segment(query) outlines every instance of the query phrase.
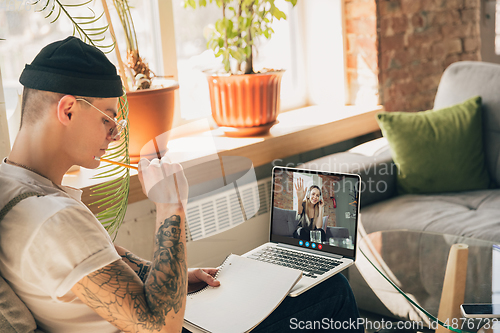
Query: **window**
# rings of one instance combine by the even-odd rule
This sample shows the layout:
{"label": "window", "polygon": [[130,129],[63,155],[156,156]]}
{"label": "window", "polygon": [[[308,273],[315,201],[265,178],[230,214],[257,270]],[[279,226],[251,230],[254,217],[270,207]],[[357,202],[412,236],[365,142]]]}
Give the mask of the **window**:
{"label": "window", "polygon": [[[222,16],[222,10],[214,4],[209,4],[205,7],[194,9],[190,8],[186,9],[174,2],[173,6],[177,55],[177,61],[179,74],[181,113],[183,118],[190,119],[201,117],[211,117],[210,104],[207,80],[202,71],[213,68],[221,63],[206,46],[206,40],[203,35],[207,27]],[[281,93],[281,107],[285,110],[300,107],[306,104],[304,79],[300,64],[300,44],[298,26],[298,9],[294,8],[283,0],[278,0],[275,4],[287,14],[287,20],[274,20],[273,25],[274,34],[271,40],[261,40],[256,43],[258,50],[258,56],[254,63],[254,67],[257,71],[262,68],[286,69],[282,82]]]}
{"label": "window", "polygon": [[[282,80],[281,95],[282,111],[314,104],[344,105],[345,100],[341,0],[299,0],[295,9],[283,0],[277,0],[277,5],[287,13],[287,20],[274,21],[275,36],[269,41],[261,41],[258,46],[259,55],[255,62],[255,68],[266,67],[286,70]],[[131,6],[141,54],[157,75],[172,75],[180,82],[177,124],[201,117],[211,117],[207,80],[201,70],[208,68],[219,62],[206,48],[206,41],[203,35],[204,28],[222,14],[216,4],[209,4],[205,9],[184,9],[180,0],[129,0]],[[0,58],[7,111],[10,118],[11,142],[18,126],[12,118],[22,87],[17,80],[25,64],[30,62],[44,45],[72,34],[72,24],[62,15],[53,25],[40,13],[35,13],[33,6],[27,6],[29,0],[7,0],[0,3],[8,6],[0,9],[0,38],[7,39],[0,42],[1,49]],[[112,20],[123,59],[125,56],[125,48],[122,28],[116,18]],[[102,13],[101,3],[97,1],[91,3],[96,13]],[[88,14],[88,9],[76,7],[73,13]],[[107,55],[116,64],[116,56],[113,52]],[[66,0],[67,4],[81,3],[81,0]],[[110,12],[114,16],[114,8],[110,5]]]}
{"label": "window", "polygon": [[9,120],[9,131],[11,144],[13,143],[19,124],[20,118],[19,114],[14,115],[14,111],[20,100],[18,97],[21,93],[22,87],[18,80],[21,73],[26,63],[30,62],[40,50],[41,47],[57,39],[65,38],[68,34],[63,32],[69,29],[66,23],[61,20],[53,24],[49,24],[42,13],[35,13],[33,6],[27,5],[25,1],[10,1],[1,3],[5,6],[0,10],[0,38],[4,38],[4,41],[0,41],[0,45],[2,52],[0,54],[0,65],[3,82],[4,93],[7,111],[7,116]]}
{"label": "window", "polygon": [[[254,69],[265,68],[286,69],[281,84],[281,112],[309,105],[324,104],[334,107],[344,105],[346,101],[345,86],[344,53],[342,4],[341,0],[299,0],[295,8],[283,0],[277,0],[275,4],[287,14],[287,20],[275,20],[273,27],[275,33],[271,40],[263,40],[258,43],[258,57],[254,61]],[[194,119],[200,117],[211,117],[210,105],[207,81],[202,71],[213,67],[220,62],[206,48],[206,40],[203,36],[204,28],[221,16],[221,10],[214,4],[194,10],[190,8],[184,9],[179,2],[173,0],[173,15],[175,31],[175,44],[178,74],[181,116],[185,119]]]}
{"label": "window", "polygon": [[[50,23],[51,19],[46,19],[47,10],[43,12],[35,12],[43,7],[45,0],[40,1],[36,6],[30,5],[31,0],[9,0],[0,2],[0,38],[5,38],[0,43],[1,50],[0,57],[0,66],[2,75],[7,114],[9,125],[10,140],[12,145],[19,126],[20,115],[15,113],[16,108],[20,102],[19,96],[22,92],[22,85],[17,81],[26,63],[30,63],[42,47],[56,40],[63,39],[72,34],[73,30],[71,22],[62,14],[56,22]],[[151,68],[156,72],[156,68],[161,68],[161,57],[154,42],[153,25],[155,21],[151,18],[154,11],[154,1],[142,1],[134,0],[129,2],[133,8],[132,13],[140,46],[141,54],[146,55],[145,60],[150,63]],[[126,57],[126,48],[123,30],[116,15],[115,9],[111,5],[109,8],[122,57]],[[73,16],[85,16],[91,14],[87,7],[73,7],[69,9]],[[103,9],[100,1],[96,1],[88,5],[98,14],[102,13]],[[82,0],[66,0],[64,4],[73,4],[82,3]],[[107,56],[116,64],[116,55],[114,51]],[[106,24],[104,18],[93,26],[98,27]],[[109,33],[105,43],[111,42]],[[51,18],[55,18],[55,14]]]}

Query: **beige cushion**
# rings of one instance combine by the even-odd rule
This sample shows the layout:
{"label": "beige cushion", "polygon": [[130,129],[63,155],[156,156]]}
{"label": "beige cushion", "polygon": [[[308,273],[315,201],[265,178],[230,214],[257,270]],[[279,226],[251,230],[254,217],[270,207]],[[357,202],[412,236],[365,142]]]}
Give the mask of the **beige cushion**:
{"label": "beige cushion", "polygon": [[34,332],[37,326],[31,313],[23,302],[18,297],[1,276],[0,277],[0,332],[5,333],[23,333]]}

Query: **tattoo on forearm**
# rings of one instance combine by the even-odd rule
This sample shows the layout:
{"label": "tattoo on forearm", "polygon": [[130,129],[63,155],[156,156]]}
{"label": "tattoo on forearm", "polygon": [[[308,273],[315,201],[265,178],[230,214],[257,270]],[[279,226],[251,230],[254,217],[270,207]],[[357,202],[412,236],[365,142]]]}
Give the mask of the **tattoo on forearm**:
{"label": "tattoo on forearm", "polygon": [[151,262],[142,259],[132,253],[128,251],[123,255],[121,255],[123,259],[127,261],[132,264],[132,268],[136,273],[141,280],[145,283],[148,274],[151,266]]}
{"label": "tattoo on forearm", "polygon": [[[136,332],[140,330],[153,331],[161,330],[165,324],[166,315],[172,310],[177,314],[181,309],[187,293],[187,267],[184,250],[184,245],[181,239],[181,216],[173,215],[162,223],[156,236],[154,259],[150,266],[145,265],[143,260],[138,261],[136,257],[129,252],[123,257],[141,267],[137,275],[147,274],[145,285],[141,284],[136,277],[130,274],[129,266],[121,260],[115,262],[88,275],[86,280],[78,284],[82,301],[104,316],[111,323],[126,332]],[[106,298],[99,294],[101,290],[107,291]]]}
{"label": "tattoo on forearm", "polygon": [[[159,316],[148,311],[148,306],[144,296],[144,290],[143,285],[137,283],[136,279],[127,272],[119,261],[115,262],[87,276],[89,280],[94,283],[88,285],[80,283],[79,286],[83,289],[82,294],[82,300],[95,310],[102,312],[106,315],[108,321],[126,332],[135,332],[140,329],[145,330],[161,330],[165,323],[164,316]],[[111,297],[104,301],[99,295],[99,288],[101,288],[109,293]],[[130,305],[124,308],[124,304]]]}
{"label": "tattoo on forearm", "polygon": [[180,238],[181,234],[181,219],[179,215],[174,215],[164,221],[157,231],[154,257],[148,278],[146,282],[147,298],[148,303],[152,311],[157,311],[163,314],[167,313],[173,309],[177,313],[180,309],[185,298],[187,290],[187,268],[184,251],[184,245]]}

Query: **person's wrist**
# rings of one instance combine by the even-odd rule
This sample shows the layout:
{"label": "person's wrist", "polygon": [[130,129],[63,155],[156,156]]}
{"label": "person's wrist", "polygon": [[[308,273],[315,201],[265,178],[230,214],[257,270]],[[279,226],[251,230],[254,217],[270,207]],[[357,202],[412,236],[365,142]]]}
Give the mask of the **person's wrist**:
{"label": "person's wrist", "polygon": [[182,204],[180,203],[155,203],[156,207],[157,215],[160,216],[165,216],[170,217],[168,216],[179,214],[183,214],[184,212],[184,208]]}

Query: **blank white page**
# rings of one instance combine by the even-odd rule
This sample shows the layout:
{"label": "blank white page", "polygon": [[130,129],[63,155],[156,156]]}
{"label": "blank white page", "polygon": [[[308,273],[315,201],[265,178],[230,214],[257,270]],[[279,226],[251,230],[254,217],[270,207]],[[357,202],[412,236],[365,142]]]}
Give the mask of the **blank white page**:
{"label": "blank white page", "polygon": [[195,294],[188,294],[185,315],[185,321],[190,322],[184,326],[192,331],[193,325],[205,331],[217,333],[232,332],[230,333],[247,332],[256,327],[261,322],[279,305],[302,276],[302,271],[255,260],[231,254],[224,262],[219,271],[217,278],[221,283],[219,287],[208,287]]}

